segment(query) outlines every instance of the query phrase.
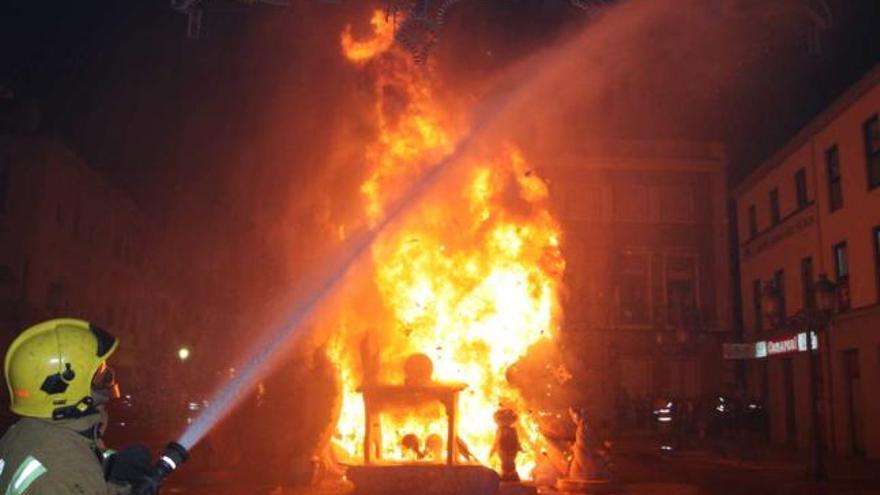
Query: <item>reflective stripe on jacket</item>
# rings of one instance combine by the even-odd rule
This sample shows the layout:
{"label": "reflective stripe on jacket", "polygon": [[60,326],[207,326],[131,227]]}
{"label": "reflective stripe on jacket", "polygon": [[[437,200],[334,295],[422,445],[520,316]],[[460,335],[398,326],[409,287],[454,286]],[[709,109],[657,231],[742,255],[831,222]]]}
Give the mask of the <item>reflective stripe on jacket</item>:
{"label": "reflective stripe on jacket", "polygon": [[45,473],[46,469],[41,462],[32,456],[27,456],[24,461],[19,466],[14,473],[3,495],[22,495],[34,481]]}

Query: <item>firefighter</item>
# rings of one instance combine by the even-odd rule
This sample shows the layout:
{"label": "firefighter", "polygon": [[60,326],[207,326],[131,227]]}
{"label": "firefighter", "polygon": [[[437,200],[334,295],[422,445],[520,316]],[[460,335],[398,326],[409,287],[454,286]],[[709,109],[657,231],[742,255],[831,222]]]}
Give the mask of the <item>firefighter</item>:
{"label": "firefighter", "polygon": [[118,347],[118,340],[107,332],[83,320],[71,319],[55,319],[40,323],[27,329],[13,341],[5,356],[4,372],[9,392],[12,412],[21,417],[0,439],[0,493],[11,495],[128,495],[140,481],[154,474],[149,452],[145,447],[136,447],[114,454],[104,448],[101,437],[107,422],[106,405],[118,389],[113,371],[106,362]]}
{"label": "firefighter", "polygon": [[663,398],[657,398],[654,403],[654,409],[653,413],[656,421],[656,429],[660,438],[660,450],[663,452],[670,452],[674,450],[676,437],[675,432],[675,427],[678,405],[674,401]]}

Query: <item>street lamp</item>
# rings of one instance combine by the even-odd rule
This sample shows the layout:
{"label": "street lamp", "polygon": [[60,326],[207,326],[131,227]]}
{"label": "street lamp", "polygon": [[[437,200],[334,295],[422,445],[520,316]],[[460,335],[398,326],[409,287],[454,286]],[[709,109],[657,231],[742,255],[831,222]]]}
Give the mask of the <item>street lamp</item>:
{"label": "street lamp", "polygon": [[815,295],[817,305],[820,311],[828,315],[834,310],[837,296],[837,285],[833,282],[830,281],[825,273],[821,273],[818,280],[815,285],[816,294]]}
{"label": "street lamp", "polygon": [[[807,350],[810,354],[811,414],[813,430],[813,445],[812,474],[816,482],[827,481],[827,472],[825,464],[825,448],[820,417],[820,403],[818,386],[819,376],[819,346],[820,336],[827,326],[835,306],[837,291],[837,285],[830,281],[823,272],[813,287],[814,305],[805,301],[805,308],[790,318],[780,312],[783,305],[782,295],[776,286],[768,281],[762,292],[762,304],[764,313],[774,327],[793,327],[799,329],[807,328]],[[826,338],[823,347],[828,345]]]}
{"label": "street lamp", "polygon": [[180,361],[186,361],[190,356],[190,352],[189,348],[185,347],[181,347],[177,352],[177,355]]}
{"label": "street lamp", "polygon": [[781,314],[783,305],[782,300],[783,296],[773,282],[766,282],[762,291],[761,303],[763,316],[765,316],[772,327],[777,327],[781,321],[785,319],[785,315]]}

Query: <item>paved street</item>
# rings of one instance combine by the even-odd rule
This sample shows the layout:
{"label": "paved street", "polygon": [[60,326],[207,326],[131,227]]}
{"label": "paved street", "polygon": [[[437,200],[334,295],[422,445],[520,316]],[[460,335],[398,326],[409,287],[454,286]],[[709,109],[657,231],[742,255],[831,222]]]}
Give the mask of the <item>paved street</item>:
{"label": "paved street", "polygon": [[711,449],[697,449],[687,450],[664,456],[650,450],[648,442],[642,441],[631,442],[621,441],[620,453],[617,457],[617,472],[626,493],[642,494],[665,493],[689,493],[702,494],[747,495],[770,493],[777,495],[824,494],[880,494],[880,484],[878,480],[876,466],[865,463],[848,462],[846,471],[842,467],[844,463],[830,462],[832,481],[824,485],[817,485],[808,481],[804,465],[797,457],[779,450],[761,449],[753,452],[748,461],[737,455],[722,456]]}
{"label": "paved street", "polygon": [[[686,450],[663,456],[652,447],[657,444],[648,436],[618,440],[616,459],[616,472],[619,479],[622,493],[637,495],[754,495],[761,494],[784,495],[880,495],[880,472],[875,464],[850,460],[829,462],[832,480],[823,486],[808,482],[803,464],[798,462],[797,456],[770,449],[760,449],[753,452],[750,460],[744,460],[738,455],[723,456],[708,448]],[[335,495],[347,492],[344,487],[318,489],[309,487],[236,486],[220,481],[212,481],[210,476],[204,476],[199,483],[183,483],[179,479],[165,492],[184,495]]]}

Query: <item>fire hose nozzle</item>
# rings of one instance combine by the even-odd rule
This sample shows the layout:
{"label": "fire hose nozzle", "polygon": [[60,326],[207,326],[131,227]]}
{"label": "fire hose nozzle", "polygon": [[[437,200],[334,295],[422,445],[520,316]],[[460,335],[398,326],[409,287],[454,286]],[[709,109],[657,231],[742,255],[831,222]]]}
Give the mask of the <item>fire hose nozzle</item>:
{"label": "fire hose nozzle", "polygon": [[174,471],[188,459],[189,454],[186,448],[176,442],[171,442],[166,446],[165,450],[157,462],[156,467],[159,472],[159,476],[160,480],[165,478]]}
{"label": "fire hose nozzle", "polygon": [[180,467],[189,457],[187,449],[177,442],[170,442],[160,456],[155,465],[155,474],[145,480],[137,486],[133,492],[136,495],[152,495],[158,493],[159,486],[169,475]]}

